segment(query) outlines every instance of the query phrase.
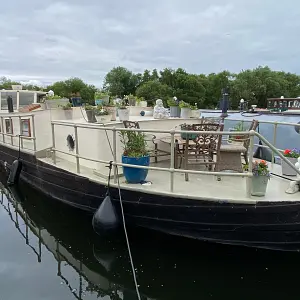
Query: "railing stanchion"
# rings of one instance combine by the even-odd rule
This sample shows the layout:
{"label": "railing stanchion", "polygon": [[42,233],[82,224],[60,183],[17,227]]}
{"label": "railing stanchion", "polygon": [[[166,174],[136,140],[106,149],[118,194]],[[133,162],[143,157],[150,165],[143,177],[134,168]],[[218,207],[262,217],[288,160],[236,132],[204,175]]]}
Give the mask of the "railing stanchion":
{"label": "railing stanchion", "polygon": [[21,137],[22,131],[21,132],[22,126],[21,116],[19,116],[19,124],[20,130],[19,135],[21,136],[19,136],[21,147],[22,150],[24,146],[23,143],[23,138]]}
{"label": "railing stanchion", "polygon": [[[256,131],[252,130],[250,132],[250,137],[249,154],[249,160],[248,169],[248,173],[252,174],[253,166],[253,160],[254,142],[254,138],[255,132]],[[249,197],[251,197],[252,183],[252,177],[247,177],[248,184],[247,185],[247,193]]]}
{"label": "railing stanchion", "polygon": [[113,127],[113,157],[114,164],[113,171],[114,183],[117,183],[117,164],[116,166],[117,160],[117,134],[116,127]]}
{"label": "railing stanchion", "polygon": [[76,125],[74,125],[75,142],[76,159],[76,167],[77,173],[80,173],[80,167],[79,152],[79,148],[78,133],[78,129]]}
{"label": "railing stanchion", "polygon": [[55,124],[51,123],[52,131],[52,143],[53,159],[53,163],[56,164],[56,159],[55,144],[55,127],[54,129]]}
{"label": "railing stanchion", "polygon": [[3,117],[1,117],[1,129],[3,142],[4,144],[5,142],[4,126]]}
{"label": "railing stanchion", "polygon": [[11,129],[10,135],[11,133],[11,145],[13,145],[13,126],[12,117],[9,117]]}
{"label": "railing stanchion", "polygon": [[170,169],[170,192],[172,193],[174,190],[174,175],[175,157],[175,150],[176,152],[175,145],[174,136],[175,134],[175,130],[171,130],[171,152]]}
{"label": "railing stanchion", "polygon": [[32,132],[33,142],[34,148],[34,152],[36,152],[36,139],[35,124],[34,115],[32,115]]}
{"label": "railing stanchion", "polygon": [[[277,129],[278,123],[276,122],[274,123],[273,134],[273,145],[276,149],[277,132]],[[274,163],[274,158],[275,154],[274,156],[274,151],[272,151],[272,166]]]}

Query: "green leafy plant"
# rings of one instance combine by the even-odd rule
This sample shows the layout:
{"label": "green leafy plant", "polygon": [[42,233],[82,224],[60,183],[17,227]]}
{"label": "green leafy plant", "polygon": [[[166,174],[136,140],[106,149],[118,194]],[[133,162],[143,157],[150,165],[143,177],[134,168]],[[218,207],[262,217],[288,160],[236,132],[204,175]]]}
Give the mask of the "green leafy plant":
{"label": "green leafy plant", "polygon": [[131,131],[121,131],[119,135],[120,135],[120,140],[123,145],[123,155],[125,156],[132,157],[136,157],[136,158],[145,156],[149,155],[149,153],[147,149],[147,143],[145,140],[145,134],[141,132]]}
{"label": "green leafy plant", "polygon": [[51,100],[62,99],[62,97],[58,95],[55,95],[51,96],[47,95],[46,98],[46,100]]}
{"label": "green leafy plant", "polygon": [[195,105],[190,105],[191,110],[198,110],[197,103],[193,104]]}
{"label": "green leafy plant", "polygon": [[72,104],[70,103],[68,103],[64,105],[59,105],[60,108],[61,106],[63,110],[71,110],[72,108]]}
{"label": "green leafy plant", "polygon": [[90,105],[85,105],[85,110],[95,110],[95,107]]}
{"label": "green leafy plant", "polygon": [[108,94],[103,92],[96,92],[94,96],[95,100],[101,99],[108,96]]}
{"label": "green leafy plant", "polygon": [[95,111],[95,115],[98,116],[109,115],[109,111],[104,107],[99,105],[99,106],[96,107]]}
{"label": "green leafy plant", "polygon": [[[252,170],[253,175],[256,176],[266,176],[270,178],[270,174],[267,163],[265,160],[260,160],[262,161],[253,161]],[[247,164],[242,168],[246,171],[249,171],[249,165]]]}
{"label": "green leafy plant", "polygon": [[179,102],[177,101],[172,97],[173,98],[169,98],[167,101],[168,106],[170,107],[174,106],[172,107],[176,106],[179,106]]}
{"label": "green leafy plant", "polygon": [[125,101],[125,97],[121,102],[116,104],[117,108],[120,109],[127,109],[126,102]]}
{"label": "green leafy plant", "polygon": [[299,149],[293,148],[295,149],[285,149],[283,153],[283,154],[285,157],[298,158],[300,156],[300,152]]}
{"label": "green leafy plant", "polygon": [[180,101],[179,103],[179,107],[182,108],[190,108],[190,104],[187,103],[183,101]]}

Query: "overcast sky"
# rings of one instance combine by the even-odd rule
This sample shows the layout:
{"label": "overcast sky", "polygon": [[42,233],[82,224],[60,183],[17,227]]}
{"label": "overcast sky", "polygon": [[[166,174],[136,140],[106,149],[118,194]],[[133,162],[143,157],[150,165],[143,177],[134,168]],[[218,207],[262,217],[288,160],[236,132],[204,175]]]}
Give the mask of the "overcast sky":
{"label": "overcast sky", "polygon": [[242,69],[253,68],[259,65],[268,65],[274,69],[300,73],[300,64],[298,47],[300,27],[300,0],[277,1],[273,0],[123,0],[11,0],[1,2],[0,34],[0,76],[4,75],[16,80],[36,80],[47,83],[75,76],[100,87],[105,74],[114,66],[122,65],[137,73],[147,69],[170,67],[174,68],[181,67],[192,73],[205,73],[218,72],[225,69],[236,73]]}

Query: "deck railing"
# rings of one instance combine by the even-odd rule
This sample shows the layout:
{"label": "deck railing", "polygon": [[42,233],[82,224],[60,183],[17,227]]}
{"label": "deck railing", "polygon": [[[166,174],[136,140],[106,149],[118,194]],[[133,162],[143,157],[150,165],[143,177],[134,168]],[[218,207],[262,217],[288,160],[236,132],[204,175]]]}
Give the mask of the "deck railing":
{"label": "deck railing", "polygon": [[[284,122],[275,122],[263,120],[258,120],[259,124],[272,124],[273,126],[273,135],[272,144],[275,148],[281,152],[282,152],[285,150],[276,148],[277,140],[277,133],[278,125],[287,126],[291,126],[295,127],[293,128],[298,127],[300,131],[300,124],[296,123]],[[239,119],[231,119],[231,118],[226,121],[230,121],[241,122],[243,127],[245,122],[251,123],[252,122],[252,117],[251,120]],[[276,152],[272,151],[272,164],[274,163],[275,153]],[[269,148],[268,146],[262,145],[254,144],[254,146],[259,146],[263,148]],[[256,118],[254,117],[253,117],[254,120]]]}
{"label": "deck railing", "polygon": [[[256,136],[262,140],[271,150],[279,156],[300,175],[300,171],[296,169],[294,165],[285,157],[274,146],[258,133],[254,131],[239,132],[237,131],[205,131],[205,134],[228,136],[248,135],[250,140],[249,153],[249,161],[248,172],[239,173],[225,172],[219,172],[203,171],[183,169],[174,169],[175,161],[175,156],[173,150],[175,146],[175,134],[188,134],[192,131],[182,130],[167,130],[145,129],[120,128],[112,127],[96,126],[94,125],[70,123],[67,122],[51,121],[52,128],[53,152],[53,161],[56,165],[56,152],[75,157],[76,161],[76,167],[77,173],[80,173],[80,159],[99,163],[108,164],[111,162],[109,161],[91,158],[80,155],[79,150],[78,128],[88,128],[93,130],[110,131],[113,133],[112,146],[112,152],[114,171],[113,169],[114,182],[116,185],[118,176],[117,169],[118,166],[129,167],[134,168],[161,171],[170,173],[170,187],[169,192],[174,193],[174,174],[177,173],[194,174],[214,176],[247,177],[247,194],[250,198],[252,180],[248,180],[253,176],[252,170],[252,166],[254,147],[254,137]],[[163,133],[171,135],[171,144],[170,167],[166,168],[150,166],[141,166],[121,163],[117,161],[117,132],[121,132],[123,131],[132,131],[150,133]],[[55,126],[66,126],[74,128],[75,142],[75,153],[66,152],[55,147]],[[194,134],[203,134],[203,131],[193,131]]]}
{"label": "deck railing", "polygon": [[[2,141],[0,141],[4,144],[8,144],[17,147],[21,146],[20,147],[21,149],[30,150],[36,152],[36,136],[35,125],[34,114],[23,114],[21,115],[11,115],[7,116],[3,115],[0,116],[1,128]],[[4,120],[10,120],[10,123],[13,124],[12,119],[19,119],[19,134],[14,134],[13,132],[14,130],[12,125],[12,133],[8,133],[6,129],[6,127],[4,123]],[[22,120],[25,118],[29,118],[31,122],[31,124],[29,130],[31,130],[31,136],[26,136],[21,134],[22,124]],[[28,148],[24,146],[24,140],[32,141],[33,143],[33,148]],[[17,142],[15,144],[14,142],[14,138],[17,138]],[[5,137],[10,137],[9,141],[9,143]],[[19,144],[20,141],[20,146]]]}

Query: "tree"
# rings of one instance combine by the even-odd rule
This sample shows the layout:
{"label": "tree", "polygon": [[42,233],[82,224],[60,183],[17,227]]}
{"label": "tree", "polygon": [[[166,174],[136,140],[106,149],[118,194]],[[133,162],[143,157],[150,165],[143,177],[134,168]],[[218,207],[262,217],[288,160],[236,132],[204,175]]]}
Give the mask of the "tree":
{"label": "tree", "polygon": [[111,95],[122,97],[122,96],[130,94],[134,94],[137,86],[139,82],[139,78],[130,71],[127,69],[123,67],[116,67],[111,70],[105,77],[104,84],[104,89],[108,91]]}
{"label": "tree", "polygon": [[148,101],[154,101],[158,99],[162,99],[166,101],[168,97],[172,96],[172,90],[168,85],[160,83],[161,82],[155,81],[149,81],[138,87],[136,91],[136,95],[139,97],[143,97]]}
{"label": "tree", "polygon": [[94,104],[94,95],[97,90],[95,86],[93,85],[89,85],[83,82],[80,78],[74,77],[64,81],[60,81],[56,82],[52,85],[47,87],[47,90],[53,90],[54,93],[62,97],[70,98],[74,95],[80,95],[83,101],[92,104]]}
{"label": "tree", "polygon": [[9,90],[12,89],[12,85],[20,85],[20,82],[16,82],[11,80],[4,76],[0,78],[0,89],[5,89]]}

